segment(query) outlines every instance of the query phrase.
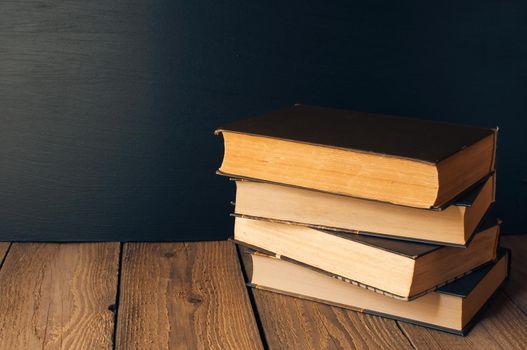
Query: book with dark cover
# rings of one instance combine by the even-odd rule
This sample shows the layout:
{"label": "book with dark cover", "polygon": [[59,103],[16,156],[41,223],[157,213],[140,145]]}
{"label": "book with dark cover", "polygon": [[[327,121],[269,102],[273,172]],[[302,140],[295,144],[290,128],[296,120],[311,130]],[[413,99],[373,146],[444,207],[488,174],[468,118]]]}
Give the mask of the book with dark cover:
{"label": "book with dark cover", "polygon": [[[450,273],[449,278],[430,285],[429,287],[418,292],[414,292],[407,295],[402,295],[388,290],[379,285],[374,285],[366,283],[358,278],[351,278],[327,271],[322,268],[316,267],[306,261],[301,261],[291,255],[284,253],[278,254],[270,248],[267,249],[238,239],[234,236],[232,240],[240,245],[270,256],[277,256],[282,260],[294,263],[333,277],[356,286],[375,291],[380,294],[399,300],[413,300],[433,291],[447,284],[496,259],[496,251],[499,241],[499,228],[500,222],[494,215],[489,215],[483,220],[474,236],[476,236],[480,233],[484,235],[492,234],[492,245],[487,249],[492,256],[484,260],[465,269],[460,269],[463,265],[460,261],[454,269],[458,270],[457,274]],[[317,230],[327,234],[341,238],[382,251],[409,259],[419,263],[418,259],[424,259],[426,255],[434,252],[438,253],[437,256],[442,256],[440,250],[445,250],[445,254],[453,254],[452,258],[459,259],[463,256],[470,254],[469,250],[429,244],[389,239],[365,235],[357,235],[335,231],[323,230]],[[387,267],[382,263],[376,267],[379,272]],[[497,226],[492,232],[487,230]],[[360,268],[356,266],[356,272],[360,272]],[[443,265],[440,264],[435,267],[438,268]],[[417,279],[421,276],[413,276]],[[434,261],[439,258],[433,258]]]}
{"label": "book with dark cover", "polygon": [[[493,172],[483,178],[468,188],[450,201],[440,206],[436,207],[428,208],[424,209],[418,208],[424,210],[440,211],[450,206],[471,207],[480,192],[485,185],[488,179],[492,177],[493,195],[492,202],[496,201],[495,200],[495,191],[496,185],[495,172]],[[230,180],[235,182],[238,181],[249,181],[267,183],[275,184],[283,186],[294,187],[299,187],[294,185],[286,184],[280,184],[270,181],[265,180],[242,177],[229,177]],[[217,175],[224,175],[219,172],[217,170]],[[232,205],[235,205],[235,202],[231,202]],[[311,191],[319,191],[313,189]]]}
{"label": "book with dark cover", "polygon": [[[276,220],[267,218],[235,213],[231,213],[231,216],[249,219],[296,225],[310,227],[326,233],[369,245],[376,246],[381,249],[387,250],[410,257],[416,258],[426,253],[442,247],[449,247],[466,248],[477,233],[485,230],[493,226],[501,224],[501,220],[496,217],[493,206],[487,212],[478,225],[474,233],[468,242],[464,245],[453,244],[428,240],[422,240],[405,237],[395,238],[384,234],[357,230],[349,231],[329,227],[306,224],[295,222],[285,222],[281,220]],[[393,247],[393,249],[388,249],[388,247]],[[417,252],[425,252],[422,254]]]}
{"label": "book with dark cover", "polygon": [[354,197],[381,201],[418,208],[434,208],[442,206],[494,170],[496,139],[496,130],[415,119],[318,107],[296,105],[272,113],[224,125],[216,130],[216,134],[223,134],[225,143],[224,159],[218,173],[222,175],[257,179]]}
{"label": "book with dark cover", "polygon": [[491,129],[410,118],[303,105],[297,105],[260,116],[234,122],[219,127],[218,131],[229,131],[295,141],[305,143],[392,156],[435,164],[485,137],[493,134],[495,130]]}
{"label": "book with dark cover", "polygon": [[237,179],[233,216],[254,219],[270,220],[280,223],[287,223],[319,229],[382,237],[415,242],[464,247],[470,242],[479,224],[494,201],[495,193],[494,175],[487,178],[443,210],[432,210],[413,208],[326,193],[270,183],[266,181],[253,181]]}
{"label": "book with dark cover", "polygon": [[[495,290],[488,290],[483,293],[491,294],[485,299],[483,304],[470,320],[460,329],[446,327],[435,324],[398,316],[369,309],[368,307],[354,307],[350,305],[332,302],[327,300],[311,297],[265,286],[256,284],[252,282],[253,270],[252,255],[265,254],[243,246],[238,246],[244,273],[248,287],[256,288],[300,298],[312,301],[319,302],[364,313],[410,323],[458,335],[466,335],[473,327],[489,303],[506,280],[510,274],[511,259],[509,250],[501,248],[499,248],[496,261],[479,268],[460,278],[435,290],[434,293],[448,295],[462,299],[468,298],[471,294],[490,273],[495,271],[499,263],[506,259],[506,268],[505,279],[501,281]],[[394,303],[406,303],[407,307],[413,307],[412,302],[398,301]],[[330,276],[338,279],[336,276]]]}

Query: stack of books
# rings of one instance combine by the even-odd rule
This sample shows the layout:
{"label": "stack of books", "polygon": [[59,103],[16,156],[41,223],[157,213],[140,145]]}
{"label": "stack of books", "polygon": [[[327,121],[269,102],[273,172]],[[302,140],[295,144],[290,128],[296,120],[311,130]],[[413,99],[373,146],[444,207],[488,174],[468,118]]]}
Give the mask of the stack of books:
{"label": "stack of books", "polygon": [[457,334],[465,334],[473,324],[477,314],[507,277],[509,252],[498,248],[500,222],[492,214],[491,208],[495,198],[495,161],[497,130],[413,119],[325,108],[296,105],[286,109],[223,126],[215,132],[223,135],[225,148],[223,161],[218,173],[233,179],[236,185],[234,241],[240,245],[249,286],[435,328]]}

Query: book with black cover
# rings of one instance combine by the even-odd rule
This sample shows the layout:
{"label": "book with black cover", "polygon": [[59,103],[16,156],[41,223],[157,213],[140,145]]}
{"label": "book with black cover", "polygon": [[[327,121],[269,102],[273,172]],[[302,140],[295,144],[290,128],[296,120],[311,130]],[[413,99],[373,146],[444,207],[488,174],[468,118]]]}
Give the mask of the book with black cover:
{"label": "book with black cover", "polygon": [[296,105],[272,113],[224,125],[216,130],[216,134],[223,134],[225,143],[225,156],[219,172],[225,175],[258,179],[287,184],[334,193],[422,208],[439,207],[453,198],[489,173],[494,169],[496,130],[415,119],[300,105]]}
{"label": "book with black cover", "polygon": [[305,227],[252,219],[236,218],[234,240],[238,243],[272,255],[280,256],[282,260],[292,261],[323,273],[329,274],[349,283],[401,300],[411,300],[430,292],[447,283],[496,258],[496,249],[499,239],[499,221],[493,216],[487,216],[481,223],[473,240],[467,248],[459,248],[396,240],[364,235],[356,235],[337,231],[321,230]]}
{"label": "book with black cover", "polygon": [[401,301],[347,284],[335,276],[320,273],[309,268],[240,246],[241,257],[248,286],[269,291],[349,309],[372,315],[389,318],[459,335],[466,335],[474,325],[479,315],[508,276],[510,271],[510,251],[500,248],[496,262],[484,266],[430,293],[412,301]]}
{"label": "book with black cover", "polygon": [[232,216],[256,219],[265,219],[315,228],[391,238],[426,243],[464,247],[469,243],[477,227],[495,199],[495,175],[491,174],[454,199],[449,206],[441,210],[421,209],[408,207],[303,189],[291,186],[274,184],[266,181],[252,181],[235,178],[236,190],[235,212]]}

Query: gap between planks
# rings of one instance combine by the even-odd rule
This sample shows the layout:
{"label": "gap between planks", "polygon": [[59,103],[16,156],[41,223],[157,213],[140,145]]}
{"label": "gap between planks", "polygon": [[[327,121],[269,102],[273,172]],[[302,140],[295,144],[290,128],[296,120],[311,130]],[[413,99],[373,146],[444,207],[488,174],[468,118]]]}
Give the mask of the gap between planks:
{"label": "gap between planks", "polygon": [[126,243],[123,248],[121,278],[121,285],[116,338],[116,349],[262,349],[260,337],[233,243],[226,241],[220,242],[176,243]]}
{"label": "gap between planks", "polygon": [[118,270],[118,243],[77,243],[71,244],[49,243],[13,243],[10,248],[0,271],[0,349],[75,349],[79,348],[94,349],[111,349],[114,317],[108,306],[114,303]]}
{"label": "gap between planks", "polygon": [[270,349],[314,349],[373,348],[414,349],[412,345],[405,336],[398,328],[395,321],[367,315],[352,311],[258,289],[252,290],[257,306],[257,312],[262,323],[266,338]]}
{"label": "gap between planks", "polygon": [[5,256],[6,256],[11,245],[11,243],[9,242],[0,242],[0,268],[1,270],[4,260]]}
{"label": "gap between planks", "polygon": [[[228,348],[261,349],[262,345],[233,244],[229,242],[203,242],[199,243],[107,243],[55,244],[13,243],[0,273],[0,348],[31,348],[54,349],[68,348],[127,349],[163,349],[172,348],[221,349]],[[3,252],[8,245],[1,245]]]}
{"label": "gap between planks", "polygon": [[[169,320],[169,326],[156,324],[157,330],[168,337],[158,348],[168,345],[217,348],[218,339],[239,345],[239,339],[252,339],[251,346],[258,348],[262,346],[243,281],[232,245],[228,242],[186,243],[130,243],[122,245],[115,243],[46,244],[0,242],[0,294],[4,307],[0,307],[0,347],[32,346],[47,349],[59,348],[67,344],[88,344],[97,348],[133,348],[128,331],[138,331],[138,320],[132,318],[144,312],[149,315],[158,305],[154,300],[164,304],[164,312],[175,316],[176,309],[182,318]],[[526,299],[525,281],[526,271],[520,260],[527,247],[527,236],[512,236],[502,238],[503,245],[513,248],[513,265],[511,281],[483,315],[483,319],[466,338],[450,335],[400,322],[396,322],[258,290],[252,291],[255,304],[254,315],[260,322],[270,348],[294,348],[300,344],[307,349],[323,346],[330,348],[346,347],[395,346],[402,348],[428,348],[447,349],[451,347],[476,348],[483,346],[497,348],[503,345],[512,349],[521,347],[527,340],[523,326],[527,321],[525,313]],[[226,284],[234,288],[244,301],[242,307],[226,318],[248,321],[249,328],[244,330],[246,335],[237,334],[220,320],[217,329],[207,329],[211,322],[203,315],[218,315],[217,309],[228,310],[214,305],[218,301],[225,306],[232,306],[238,298],[230,298],[224,295],[194,293],[203,289],[206,284],[221,285]],[[171,279],[180,281],[180,287],[156,288],[160,285],[140,281],[166,281]],[[136,345],[153,343],[148,333],[140,339],[135,337]],[[71,302],[75,295],[83,312],[76,312]],[[132,300],[140,303],[134,304],[120,304],[124,300]],[[13,290],[12,285],[24,285],[23,289]],[[115,305],[115,315],[108,309],[109,305]],[[156,296],[150,301],[149,296],[153,289]],[[78,325],[86,326],[83,332],[78,331]],[[58,312],[58,299],[64,304]],[[127,275],[127,283],[118,282]],[[177,297],[171,298],[171,291],[176,292]],[[201,281],[193,281],[198,273]],[[183,334],[184,342],[177,340]],[[80,303],[79,297],[88,302]],[[206,304],[197,308],[194,304]],[[188,331],[198,325],[194,332]],[[13,337],[15,328],[18,335]]]}

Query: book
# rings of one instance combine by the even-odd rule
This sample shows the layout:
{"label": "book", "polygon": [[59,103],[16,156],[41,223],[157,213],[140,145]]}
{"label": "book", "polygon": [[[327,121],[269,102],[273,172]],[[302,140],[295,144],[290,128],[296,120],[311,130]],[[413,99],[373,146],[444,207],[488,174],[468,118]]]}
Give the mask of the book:
{"label": "book", "polygon": [[483,181],[442,210],[419,209],[315,191],[258,181],[236,180],[235,216],[268,219],[278,222],[291,223],[329,230],[346,231],[352,233],[384,236],[393,238],[446,245],[466,246],[479,223],[495,199],[495,177],[492,175]]}
{"label": "book", "polygon": [[456,334],[465,335],[473,325],[477,315],[506,278],[508,274],[509,255],[508,251],[501,251],[496,262],[485,266],[432,292],[411,301],[403,301],[391,298],[345,282],[326,274],[318,272],[307,267],[254,251],[248,252],[243,251],[242,260],[247,277],[249,286],[256,288],[345,308],[369,314],[412,323]]}
{"label": "book", "polygon": [[441,207],[494,170],[497,130],[414,119],[326,108],[297,105],[258,117],[231,123],[218,128],[214,133],[224,135],[224,159],[217,173],[228,176],[263,180],[360,198],[375,200],[419,208]]}
{"label": "book", "polygon": [[311,228],[297,225],[278,223],[265,220],[256,220],[237,217],[235,221],[234,240],[241,244],[279,256],[283,259],[298,262],[332,274],[357,285],[380,292],[386,295],[405,300],[414,299],[496,258],[496,250],[499,238],[499,224],[496,219],[488,217],[483,222],[469,245],[465,248],[442,246],[411,242]]}

